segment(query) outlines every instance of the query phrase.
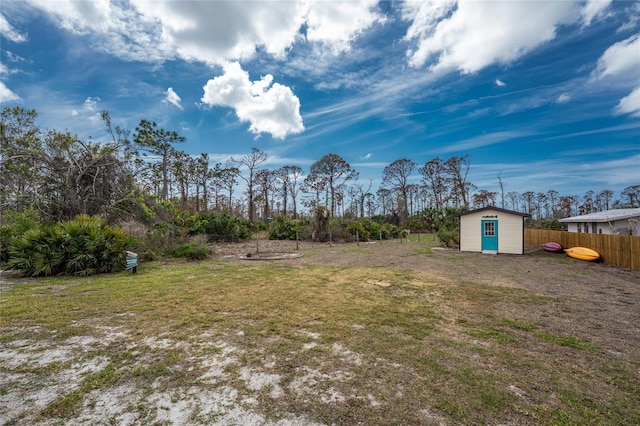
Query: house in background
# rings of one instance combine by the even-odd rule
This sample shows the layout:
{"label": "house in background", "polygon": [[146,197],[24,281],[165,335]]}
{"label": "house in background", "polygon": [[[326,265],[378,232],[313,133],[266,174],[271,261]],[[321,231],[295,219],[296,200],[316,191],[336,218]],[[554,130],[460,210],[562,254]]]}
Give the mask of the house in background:
{"label": "house in background", "polygon": [[524,225],[525,219],[530,217],[529,214],[492,207],[486,207],[464,212],[455,215],[460,217],[460,250],[493,254],[503,253],[518,254],[524,254]]}
{"label": "house in background", "polygon": [[588,214],[560,219],[559,222],[566,224],[568,232],[597,233],[616,235],[628,235],[631,231],[631,235],[640,235],[640,208],[630,208],[628,209],[619,209],[609,210]]}

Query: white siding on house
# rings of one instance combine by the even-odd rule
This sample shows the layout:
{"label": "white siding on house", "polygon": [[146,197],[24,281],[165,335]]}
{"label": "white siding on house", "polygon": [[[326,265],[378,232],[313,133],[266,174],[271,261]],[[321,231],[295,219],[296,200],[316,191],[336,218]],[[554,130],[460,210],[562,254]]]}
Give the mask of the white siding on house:
{"label": "white siding on house", "polygon": [[559,221],[567,225],[567,230],[570,232],[596,233],[620,235],[626,235],[631,231],[633,235],[640,235],[640,208],[627,208],[623,209],[614,209],[561,219]]}
{"label": "white siding on house", "polygon": [[[630,219],[625,219],[609,222],[567,222],[567,230],[570,232],[578,232],[578,227],[582,233],[598,233],[616,235],[627,235],[630,229],[634,232],[633,235],[640,235],[640,226],[630,223]],[[593,232],[594,226],[595,225],[596,232]]]}
{"label": "white siding on house", "polygon": [[[467,214],[460,216],[460,251],[482,252],[482,220],[498,220],[498,253],[523,254],[523,233],[524,221],[522,216],[489,209],[481,211]],[[486,217],[488,216],[497,216],[495,217]]]}

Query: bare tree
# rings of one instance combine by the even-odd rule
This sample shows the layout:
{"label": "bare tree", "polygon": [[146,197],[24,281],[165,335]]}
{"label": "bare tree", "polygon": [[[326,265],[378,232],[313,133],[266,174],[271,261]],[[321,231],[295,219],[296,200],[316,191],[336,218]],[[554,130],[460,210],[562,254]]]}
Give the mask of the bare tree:
{"label": "bare tree", "polygon": [[560,199],[559,204],[560,202],[560,208],[564,217],[568,217],[572,216],[573,208],[574,205],[577,201],[577,197],[572,195],[570,196],[561,196]]}
{"label": "bare tree", "polygon": [[603,189],[596,197],[596,201],[598,208],[600,211],[604,210],[608,210],[610,209],[610,205],[613,198],[613,191],[608,189]]}
{"label": "bare tree", "polygon": [[167,131],[158,127],[156,123],[143,119],[135,130],[134,141],[136,150],[160,157],[162,180],[162,189],[161,200],[167,200],[169,195],[169,176],[170,170],[171,154],[174,150],[173,144],[185,142],[185,138],[180,136],[174,131]]}
{"label": "bare tree", "polygon": [[398,192],[399,196],[398,204],[400,208],[400,214],[402,223],[408,223],[409,209],[408,211],[409,197],[409,180],[412,174],[417,169],[417,164],[411,160],[404,158],[393,162],[384,168],[383,173],[383,184],[389,185],[390,188]]}
{"label": "bare tree", "polygon": [[327,154],[311,165],[310,172],[308,178],[310,182],[322,183],[328,192],[330,199],[330,212],[332,216],[335,216],[339,190],[347,181],[357,178],[358,174],[343,158],[336,154]]}
{"label": "bare tree", "polygon": [[443,208],[446,201],[446,182],[444,164],[440,158],[436,157],[425,164],[419,171],[422,176],[422,181],[425,187],[431,193],[434,206],[437,209]]}
{"label": "bare tree", "polygon": [[495,199],[497,192],[488,191],[483,189],[473,195],[474,207],[479,208],[493,206],[495,206]]}
{"label": "bare tree", "polygon": [[444,164],[444,169],[448,176],[448,179],[451,185],[452,194],[458,199],[462,201],[463,206],[467,209],[469,208],[468,193],[469,186],[467,182],[467,179],[470,167],[470,155],[465,155],[460,157],[455,156],[448,159]]}
{"label": "bare tree", "polygon": [[373,181],[370,179],[365,190],[365,184],[358,181],[353,184],[351,192],[356,205],[356,216],[361,218],[365,217],[365,200],[372,186]]}
{"label": "bare tree", "polygon": [[104,113],[107,129],[113,141],[101,142],[84,141],[74,134],[52,130],[43,134],[35,123],[37,116],[36,110],[26,110],[20,107],[2,109],[0,120],[0,210],[13,209],[21,212],[28,208],[36,209],[43,221],[57,221],[71,219],[79,214],[100,215],[108,219],[113,219],[134,214],[139,205],[134,201],[139,194],[129,158],[128,132],[116,127],[111,127],[110,117]]}
{"label": "bare tree", "polygon": [[254,187],[256,188],[256,192],[260,194],[259,198],[260,198],[263,204],[263,209],[262,214],[263,218],[271,216],[272,204],[272,196],[276,188],[276,182],[278,175],[277,171],[273,171],[268,169],[261,169],[254,174]]}
{"label": "bare tree", "polygon": [[43,151],[42,135],[40,129],[35,123],[38,113],[34,110],[26,110],[20,107],[4,108],[0,116],[0,212],[9,209],[14,209],[21,211],[27,207],[34,207],[41,197],[38,191],[40,178],[37,156],[32,155]]}
{"label": "bare tree", "polygon": [[622,196],[626,197],[629,201],[626,206],[633,208],[636,207],[640,207],[640,185],[632,185],[632,186],[625,187],[621,193]]}
{"label": "bare tree", "polygon": [[[207,153],[201,153],[201,155],[194,160],[194,172],[193,179],[196,189],[196,211],[201,211],[200,202],[200,192],[202,189],[202,210],[208,211],[209,195],[209,182],[213,177],[214,170],[210,169],[209,164],[209,157]],[[219,164],[215,165],[219,167]]]}
{"label": "bare tree", "polygon": [[583,198],[583,202],[581,206],[580,207],[581,214],[588,214],[593,212],[595,191],[591,190],[588,190],[585,194]]}
{"label": "bare tree", "polygon": [[240,171],[238,168],[234,167],[233,163],[230,161],[226,163],[225,167],[220,167],[216,166],[216,170],[214,174],[216,181],[218,181],[221,187],[227,191],[228,195],[228,204],[227,209],[230,215],[233,214],[234,209],[233,206],[233,193],[234,189],[238,182],[237,178],[240,176]]}
{"label": "bare tree", "polygon": [[300,188],[298,181],[302,175],[302,168],[298,166],[291,165],[285,166],[278,170],[278,175],[282,183],[283,205],[284,214],[287,214],[288,198],[291,197],[293,218],[297,218],[297,199]]}
{"label": "bare tree", "polygon": [[532,216],[534,204],[535,194],[533,191],[527,191],[523,193],[522,192],[521,197],[522,199],[525,204],[526,213]]}
{"label": "bare tree", "polygon": [[551,210],[551,216],[555,219],[557,215],[558,199],[559,193],[554,190],[550,190],[546,192],[549,202]]}
{"label": "bare tree", "polygon": [[395,210],[395,206],[391,191],[386,188],[379,188],[376,194],[381,208],[381,215],[385,216]]}
{"label": "bare tree", "polygon": [[505,185],[501,177],[501,172],[499,172],[497,177],[499,186],[500,187],[501,201],[501,206],[504,210],[505,206],[505,196],[504,187]]}
{"label": "bare tree", "polygon": [[301,187],[301,191],[308,194],[312,194],[313,198],[306,200],[306,206],[314,210],[321,205],[320,199],[322,193],[325,193],[325,203],[323,204],[328,204],[328,191],[326,188],[326,182],[322,180],[317,176],[309,174],[305,178]]}
{"label": "bare tree", "polygon": [[543,207],[546,207],[546,212],[547,212],[545,217],[548,217],[548,212],[547,195],[544,193],[537,193],[535,197],[535,203],[537,214],[538,219],[541,219],[543,215],[542,213]]}
{"label": "bare tree", "polygon": [[268,158],[267,153],[254,147],[251,153],[245,155],[241,158],[237,160],[231,159],[232,164],[238,168],[245,167],[248,172],[248,176],[243,176],[242,174],[238,174],[239,177],[245,181],[247,185],[248,207],[248,220],[250,224],[254,223],[255,214],[254,197],[254,191],[253,187],[254,183],[254,176],[260,166],[265,163]]}
{"label": "bare tree", "polygon": [[518,200],[520,196],[518,192],[514,191],[507,192],[507,196],[511,202],[512,210],[516,211],[520,210],[518,208]]}
{"label": "bare tree", "polygon": [[170,172],[172,172],[176,183],[180,191],[180,203],[182,209],[187,209],[187,205],[189,196],[189,182],[192,175],[193,163],[193,159],[189,155],[182,151],[173,150],[170,154],[170,163],[171,167]]}

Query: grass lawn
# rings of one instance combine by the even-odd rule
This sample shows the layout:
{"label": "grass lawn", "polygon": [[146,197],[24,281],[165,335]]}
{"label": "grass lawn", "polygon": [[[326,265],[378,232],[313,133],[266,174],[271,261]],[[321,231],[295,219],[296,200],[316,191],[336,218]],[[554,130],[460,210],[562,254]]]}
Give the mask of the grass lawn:
{"label": "grass lawn", "polygon": [[[0,425],[77,423],[122,424],[335,424],[339,425],[478,424],[640,424],[640,353],[619,354],[571,327],[571,305],[561,297],[515,287],[493,285],[472,276],[457,279],[432,271],[361,265],[339,266],[268,262],[230,263],[222,259],[199,262],[156,262],[143,265],[136,275],[126,273],[85,278],[61,277],[36,280],[15,286],[0,295]],[[407,257],[429,258],[433,242],[405,242]],[[338,255],[376,256],[377,246],[350,246]],[[566,327],[551,326],[543,318],[558,312],[566,314]],[[305,256],[311,259],[321,251],[308,250]],[[460,267],[459,256],[450,261]]]}

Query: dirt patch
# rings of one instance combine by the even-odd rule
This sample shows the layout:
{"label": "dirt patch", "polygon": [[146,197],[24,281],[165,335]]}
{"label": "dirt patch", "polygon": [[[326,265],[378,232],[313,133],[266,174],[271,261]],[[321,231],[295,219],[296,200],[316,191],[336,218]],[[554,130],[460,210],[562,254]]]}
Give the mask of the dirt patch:
{"label": "dirt patch", "polygon": [[[528,320],[558,330],[570,329],[578,336],[613,349],[618,352],[640,355],[640,271],[610,266],[597,262],[587,262],[573,259],[562,253],[552,253],[533,247],[526,247],[524,255],[499,254],[493,255],[458,251],[450,248],[434,247],[424,251],[421,243],[393,241],[339,244],[300,242],[290,241],[258,241],[258,253],[286,251],[308,253],[304,257],[288,260],[273,260],[274,263],[302,268],[313,265],[339,267],[377,267],[420,272],[453,282],[475,282],[486,283],[489,288],[499,287],[529,290],[538,296],[557,298],[569,307],[560,313],[542,306],[538,312],[520,312],[518,306],[497,306],[503,315],[516,318],[526,316]],[[256,241],[241,243],[220,244],[215,246],[216,257],[224,258],[235,264],[241,260],[237,257],[256,250]],[[385,288],[391,283],[369,280],[370,284]]]}

